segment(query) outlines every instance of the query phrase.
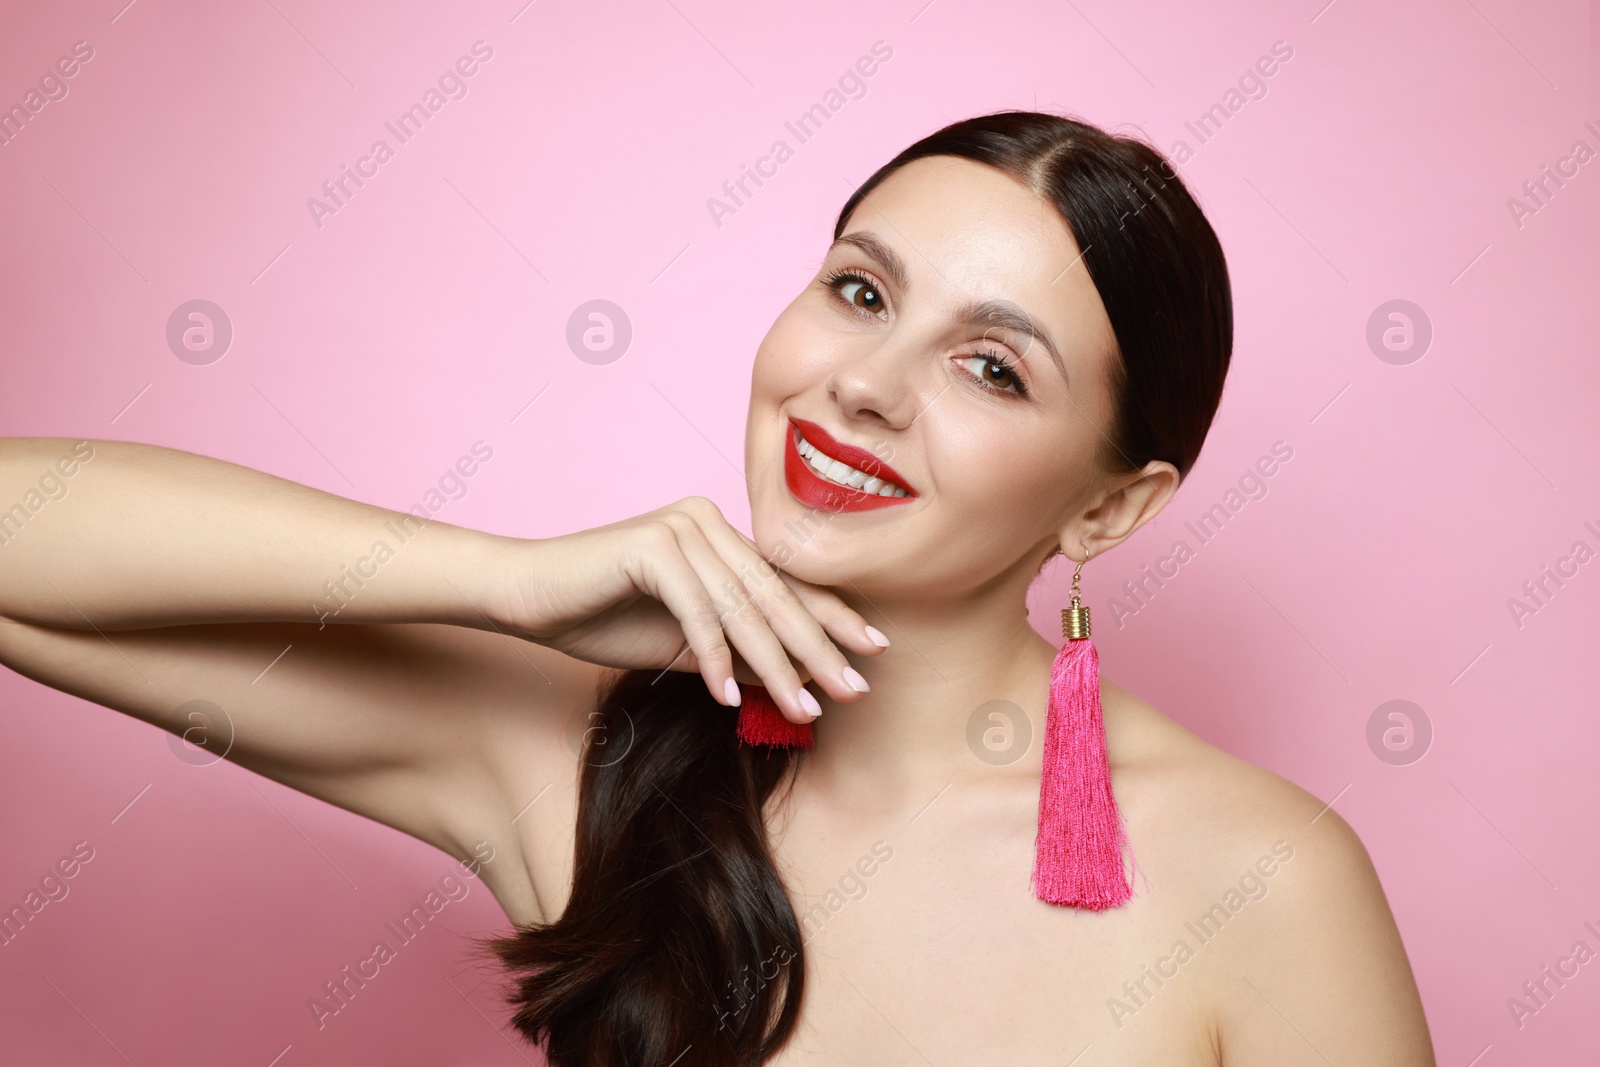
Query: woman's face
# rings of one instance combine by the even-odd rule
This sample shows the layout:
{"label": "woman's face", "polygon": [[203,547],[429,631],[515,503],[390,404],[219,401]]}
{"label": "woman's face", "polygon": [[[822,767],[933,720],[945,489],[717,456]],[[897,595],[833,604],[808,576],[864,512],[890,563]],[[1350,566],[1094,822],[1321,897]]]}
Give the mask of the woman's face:
{"label": "woman's face", "polygon": [[746,445],[754,538],[764,557],[795,576],[812,583],[912,599],[960,596],[1033,568],[1103,484],[1095,459],[1112,419],[1109,376],[1115,351],[1114,333],[1070,231],[1052,205],[997,169],[954,157],[932,157],[909,163],[886,179],[857,208],[814,279],[777,318],[755,356]]}

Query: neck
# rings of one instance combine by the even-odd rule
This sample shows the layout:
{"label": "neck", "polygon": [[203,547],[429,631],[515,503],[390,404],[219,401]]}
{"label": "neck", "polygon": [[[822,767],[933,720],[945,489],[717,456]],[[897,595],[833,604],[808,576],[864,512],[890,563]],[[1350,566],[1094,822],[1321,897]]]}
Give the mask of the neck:
{"label": "neck", "polygon": [[[1037,768],[1043,737],[1050,668],[1057,649],[1028,624],[1025,591],[1008,585],[957,602],[901,604],[855,597],[857,609],[891,638],[892,646],[874,657],[850,656],[852,663],[866,678],[872,690],[857,701],[842,704],[820,697],[823,715],[812,724],[817,745],[808,755],[807,778],[845,801],[869,808],[900,808],[931,800],[944,786],[1013,769]],[[1023,730],[1032,733],[1025,752],[1008,765],[1002,752],[1012,740],[1020,744]],[[984,752],[986,731],[989,751],[1001,750],[1001,762],[987,762],[974,752]],[[999,718],[977,710],[997,700],[1013,706],[998,705]],[[973,730],[975,712],[982,724]],[[1007,727],[1018,731],[1008,740]],[[1026,722],[1010,722],[1021,714]]]}

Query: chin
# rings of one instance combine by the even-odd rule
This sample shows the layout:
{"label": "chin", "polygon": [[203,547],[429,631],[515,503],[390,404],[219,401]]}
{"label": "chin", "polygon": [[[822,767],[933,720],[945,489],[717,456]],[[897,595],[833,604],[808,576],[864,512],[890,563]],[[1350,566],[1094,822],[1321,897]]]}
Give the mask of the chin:
{"label": "chin", "polygon": [[818,585],[841,583],[854,576],[855,569],[848,564],[854,553],[845,545],[848,533],[834,529],[837,517],[819,509],[810,508],[789,496],[784,486],[773,486],[766,500],[752,507],[752,536],[762,557],[796,578]]}

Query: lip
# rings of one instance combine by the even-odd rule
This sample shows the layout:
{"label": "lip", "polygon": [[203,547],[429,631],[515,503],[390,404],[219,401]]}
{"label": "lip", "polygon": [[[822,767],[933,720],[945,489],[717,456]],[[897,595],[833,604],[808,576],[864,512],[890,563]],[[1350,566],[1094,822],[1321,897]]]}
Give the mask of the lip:
{"label": "lip", "polygon": [[[918,495],[899,473],[872,453],[860,448],[838,442],[820,426],[807,420],[792,418],[786,435],[784,471],[786,483],[791,493],[802,503],[833,512],[871,510],[909,502]],[[800,435],[826,455],[872,476],[891,481],[907,489],[907,497],[880,496],[837,484],[818,475],[798,452],[797,439]]]}

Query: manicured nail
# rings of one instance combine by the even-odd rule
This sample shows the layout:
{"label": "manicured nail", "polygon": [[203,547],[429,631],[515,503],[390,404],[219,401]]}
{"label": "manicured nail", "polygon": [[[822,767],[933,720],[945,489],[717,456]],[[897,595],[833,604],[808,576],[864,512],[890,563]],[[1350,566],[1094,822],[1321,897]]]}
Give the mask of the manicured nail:
{"label": "manicured nail", "polygon": [[865,693],[870,691],[870,687],[864,677],[852,667],[847,666],[842,673],[843,678],[852,689],[859,693]]}
{"label": "manicured nail", "polygon": [[889,647],[890,641],[881,631],[867,624],[865,631],[870,640],[877,645],[884,648]]}
{"label": "manicured nail", "polygon": [[803,687],[798,692],[798,700],[802,707],[813,719],[821,715],[822,710],[815,697]]}
{"label": "manicured nail", "polygon": [[736,707],[741,705],[741,694],[739,686],[735,679],[731,677],[726,680],[724,690],[727,703]]}

